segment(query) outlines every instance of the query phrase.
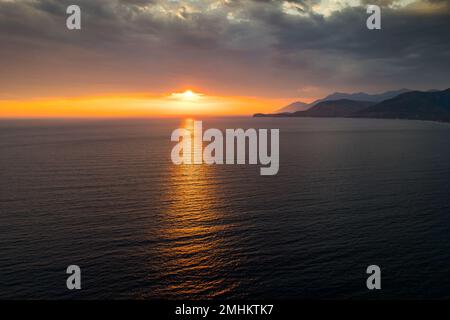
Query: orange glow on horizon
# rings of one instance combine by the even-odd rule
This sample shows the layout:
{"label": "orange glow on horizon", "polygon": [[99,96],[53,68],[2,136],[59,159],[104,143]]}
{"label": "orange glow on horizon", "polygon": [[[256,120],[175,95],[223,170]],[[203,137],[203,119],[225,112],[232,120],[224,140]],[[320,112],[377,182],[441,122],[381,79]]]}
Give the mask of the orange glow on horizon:
{"label": "orange glow on horizon", "polygon": [[65,117],[170,117],[203,115],[208,116],[235,115],[250,115],[254,113],[273,112],[288,102],[284,99],[267,99],[251,97],[237,97],[210,95],[189,90],[162,95],[153,95],[146,93],[132,93],[98,96],[32,99],[24,100],[0,100],[0,118]]}
{"label": "orange glow on horizon", "polygon": [[187,90],[181,93],[172,93],[171,96],[172,98],[186,101],[190,101],[197,100],[201,99],[204,94],[198,93],[191,90]]}

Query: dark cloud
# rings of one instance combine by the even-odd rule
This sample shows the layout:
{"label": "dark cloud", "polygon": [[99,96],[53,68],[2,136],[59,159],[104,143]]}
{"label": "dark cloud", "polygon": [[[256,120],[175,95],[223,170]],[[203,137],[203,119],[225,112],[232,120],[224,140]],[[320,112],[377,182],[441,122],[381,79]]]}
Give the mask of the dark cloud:
{"label": "dark cloud", "polygon": [[[382,30],[370,31],[365,25],[368,16],[364,6],[342,8],[328,13],[320,11],[320,0],[294,0],[290,1],[258,0],[177,1],[150,0],[46,0],[6,2],[0,0],[0,39],[2,46],[0,53],[0,67],[3,71],[0,84],[2,94],[17,94],[48,95],[62,89],[64,95],[102,90],[169,90],[173,86],[191,84],[226,93],[268,96],[293,96],[301,88],[320,87],[323,91],[342,90],[380,90],[399,87],[422,88],[442,88],[450,86],[450,13],[448,2],[435,0],[424,0],[421,7],[400,7],[390,0],[370,1],[382,5]],[[82,9],[82,31],[70,31],[65,28],[66,7],[77,3]],[[66,90],[69,83],[73,89]]]}
{"label": "dark cloud", "polygon": [[363,0],[360,2],[364,5],[376,5],[384,7],[390,6],[394,4],[400,0]]}

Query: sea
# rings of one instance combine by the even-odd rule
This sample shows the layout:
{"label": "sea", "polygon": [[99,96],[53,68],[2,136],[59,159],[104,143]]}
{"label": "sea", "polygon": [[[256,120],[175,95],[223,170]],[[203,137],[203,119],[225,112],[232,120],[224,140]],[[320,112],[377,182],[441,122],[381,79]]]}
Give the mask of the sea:
{"label": "sea", "polygon": [[[279,173],[272,176],[261,176],[259,165],[174,165],[171,160],[171,151],[175,144],[170,138],[172,131],[184,126],[186,119],[12,119],[0,121],[0,299],[442,299],[450,297],[450,124],[420,121],[373,119],[228,117],[224,118],[198,118],[205,128],[280,128]],[[81,290],[67,290],[67,268],[72,264],[81,268]],[[367,290],[367,268],[372,265],[380,266],[381,274],[381,290]]]}

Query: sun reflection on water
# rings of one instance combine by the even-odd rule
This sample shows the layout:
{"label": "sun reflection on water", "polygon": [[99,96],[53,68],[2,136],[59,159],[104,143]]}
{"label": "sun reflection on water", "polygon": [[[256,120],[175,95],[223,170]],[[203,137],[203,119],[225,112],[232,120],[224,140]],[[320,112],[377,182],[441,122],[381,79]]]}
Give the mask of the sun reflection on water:
{"label": "sun reflection on water", "polygon": [[[167,198],[167,208],[164,214],[164,226],[161,236],[164,240],[159,253],[165,263],[164,269],[166,283],[158,294],[165,297],[174,297],[182,295],[186,297],[195,298],[215,297],[225,294],[239,284],[235,283],[230,284],[225,279],[225,271],[233,262],[228,252],[229,246],[223,239],[223,232],[230,226],[224,222],[223,201],[218,195],[219,191],[214,166],[194,164],[190,165],[172,165]],[[193,131],[194,119],[186,119],[183,123],[183,128]],[[203,150],[193,150],[193,154]]]}

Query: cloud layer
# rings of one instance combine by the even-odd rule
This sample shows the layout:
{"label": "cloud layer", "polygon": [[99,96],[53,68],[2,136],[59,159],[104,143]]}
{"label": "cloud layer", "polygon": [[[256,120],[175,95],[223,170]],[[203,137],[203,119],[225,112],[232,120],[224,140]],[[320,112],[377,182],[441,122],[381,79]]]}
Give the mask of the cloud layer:
{"label": "cloud layer", "polygon": [[[220,94],[272,97],[317,96],[330,91],[378,91],[390,88],[450,88],[450,1],[438,0],[417,1],[407,0],[297,0],[287,1],[265,0],[164,0],[32,0],[10,1],[0,0],[0,39],[2,46],[0,53],[0,98],[30,97],[136,91],[167,92],[184,87],[192,87]],[[82,8],[82,31],[70,31],[65,28],[66,7],[76,3]],[[365,5],[370,3],[382,6],[382,31],[371,31],[366,28],[367,15]]]}

